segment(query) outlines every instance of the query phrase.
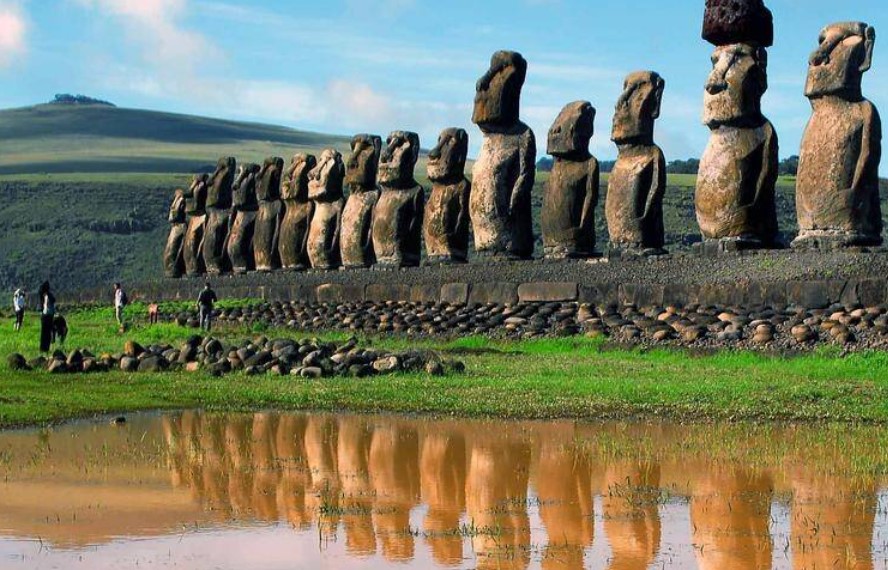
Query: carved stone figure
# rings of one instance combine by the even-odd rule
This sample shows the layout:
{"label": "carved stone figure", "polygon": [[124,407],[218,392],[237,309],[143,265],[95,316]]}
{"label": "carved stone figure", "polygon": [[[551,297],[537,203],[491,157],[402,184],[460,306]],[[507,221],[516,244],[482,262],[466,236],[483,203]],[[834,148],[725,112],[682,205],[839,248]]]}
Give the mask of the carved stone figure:
{"label": "carved stone figure", "polygon": [[554,164],[545,188],[541,220],[545,257],[559,259],[588,257],[593,255],[596,241],[594,217],[599,195],[600,170],[598,162],[589,152],[589,143],[594,131],[595,110],[589,102],[579,101],[566,105],[555,121],[548,134],[548,153],[554,157]]}
{"label": "carved stone figure", "polygon": [[879,193],[879,166],[881,155],[881,120],[875,106],[863,97],[861,87],[862,76],[871,66],[876,31],[865,23],[850,22],[830,25],[821,32],[818,49],[810,57],[806,94],[811,101],[813,113],[803,137],[798,171],[796,196],[800,235],[793,245],[797,247],[832,247],[881,245],[882,220]]}
{"label": "carved stone figure", "polygon": [[739,43],[744,43],[760,47],[770,47],[773,43],[773,16],[761,0],[707,0],[704,17],[703,31],[702,38],[717,46],[721,46]]}
{"label": "carved stone figure", "polygon": [[493,55],[490,68],[477,84],[473,120],[483,132],[484,138],[478,158],[474,166],[470,210],[477,255],[521,259],[532,257],[534,244],[531,204],[531,193],[535,178],[536,144],[532,130],[519,119],[520,95],[526,75],[527,62],[520,54],[501,50]]}
{"label": "carved stone figure", "polygon": [[313,155],[305,154],[295,154],[282,180],[281,191],[284,208],[284,213],[280,228],[279,253],[283,268],[289,270],[303,270],[310,266],[307,253],[307,242],[313,209],[313,204],[308,197],[309,173],[317,166],[317,160]]}
{"label": "carved stone figure", "polygon": [[341,154],[333,149],[325,149],[322,154],[319,161],[309,175],[309,198],[314,204],[307,245],[307,252],[312,268],[328,270],[340,266],[340,249],[339,244],[342,209],[344,205],[343,188],[345,169]]}
{"label": "carved stone figure", "polygon": [[183,190],[177,189],[170,207],[168,218],[171,227],[164,253],[164,262],[165,276],[173,278],[181,277],[184,271],[183,248],[186,232],[186,211],[185,194]]}
{"label": "carved stone figure", "polygon": [[372,228],[373,212],[380,195],[377,183],[377,175],[382,143],[380,136],[361,134],[355,136],[351,142],[351,153],[348,159],[346,169],[346,179],[350,192],[342,215],[341,248],[342,265],[347,268],[363,268],[373,266],[376,261],[372,239]]}
{"label": "carved stone figure", "polygon": [[426,209],[423,230],[428,264],[464,263],[467,261],[470,223],[469,208],[471,185],[464,173],[468,150],[468,135],[464,129],[450,128],[441,132],[437,146],[428,154],[427,173],[432,184],[432,188]]}
{"label": "carved stone figure", "polygon": [[624,82],[624,90],[617,103],[613,123],[612,140],[618,145],[618,158],[609,178],[606,206],[606,215],[612,250],[624,252],[646,254],[662,254],[665,240],[662,203],[666,185],[666,162],[662,151],[653,141],[655,119],[659,117],[665,82],[657,73],[650,71],[641,71],[630,74]]}
{"label": "carved stone figure", "polygon": [[422,229],[425,200],[424,189],[414,179],[414,169],[419,156],[420,144],[418,134],[410,132],[396,131],[389,135],[386,148],[382,154],[379,165],[379,179],[381,194],[373,214],[372,238],[378,266],[387,267],[419,266],[421,255]]}
{"label": "carved stone figure", "polygon": [[230,212],[232,204],[232,192],[236,171],[236,160],[232,157],[226,157],[219,160],[215,171],[210,178],[207,184],[207,219],[204,237],[203,256],[207,273],[212,274],[219,274],[227,270],[226,247],[230,223]]}
{"label": "carved stone figure", "polygon": [[207,183],[208,177],[205,173],[193,177],[192,183],[185,195],[185,208],[188,219],[187,228],[183,246],[183,257],[186,275],[191,276],[202,274],[205,270],[203,255],[203,247],[206,219]]}
{"label": "carved stone figure", "polygon": [[712,57],[713,69],[707,82],[704,97],[704,122],[711,130],[710,140],[700,163],[695,199],[697,217],[704,239],[719,242],[720,247],[743,249],[775,246],[778,232],[775,199],[775,189],[778,172],[778,140],[774,128],[761,112],[761,99],[767,88],[767,54],[765,50],[745,43],[717,47]]}
{"label": "carved stone figure", "polygon": [[239,168],[234,190],[231,225],[228,238],[227,251],[234,273],[244,273],[255,269],[255,260],[253,246],[253,239],[258,210],[257,189],[261,168],[258,164],[248,163]]}
{"label": "carved stone figure", "polygon": [[256,271],[266,272],[280,267],[280,261],[278,253],[278,246],[280,223],[283,216],[283,206],[280,194],[281,178],[284,165],[283,159],[278,157],[265,158],[262,168],[257,177],[258,181],[257,189],[258,209],[253,237],[253,248],[255,259]]}

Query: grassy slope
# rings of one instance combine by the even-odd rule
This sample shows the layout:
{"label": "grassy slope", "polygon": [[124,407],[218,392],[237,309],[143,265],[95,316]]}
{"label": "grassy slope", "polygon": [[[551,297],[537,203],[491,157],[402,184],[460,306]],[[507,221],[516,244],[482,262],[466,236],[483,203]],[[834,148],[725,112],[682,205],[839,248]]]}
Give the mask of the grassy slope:
{"label": "grassy slope", "polygon": [[[0,426],[42,423],[86,415],[146,409],[196,407],[221,410],[243,410],[261,408],[410,412],[531,418],[577,417],[586,418],[653,416],[685,420],[717,418],[771,420],[822,420],[888,422],[888,354],[866,354],[842,358],[830,353],[787,359],[732,353],[695,357],[683,352],[609,350],[599,342],[580,339],[521,342],[492,342],[475,337],[446,343],[426,342],[419,344],[451,354],[467,363],[468,371],[464,376],[435,379],[418,374],[365,380],[340,379],[319,381],[274,377],[250,378],[237,374],[218,380],[202,374],[173,373],[161,375],[122,374],[52,377],[44,373],[12,373],[0,362]],[[70,315],[70,345],[101,351],[119,351],[125,339],[117,335],[109,309]],[[26,331],[15,335],[7,319],[0,331],[0,356],[17,351],[34,356],[37,343],[37,321],[30,316]],[[164,325],[133,330],[130,337],[147,344],[162,341],[175,342],[191,334],[190,330]],[[371,342],[390,349],[417,344],[387,336]],[[224,334],[235,341],[252,336],[250,331],[231,328]],[[289,331],[263,331],[269,337],[294,335]]]}

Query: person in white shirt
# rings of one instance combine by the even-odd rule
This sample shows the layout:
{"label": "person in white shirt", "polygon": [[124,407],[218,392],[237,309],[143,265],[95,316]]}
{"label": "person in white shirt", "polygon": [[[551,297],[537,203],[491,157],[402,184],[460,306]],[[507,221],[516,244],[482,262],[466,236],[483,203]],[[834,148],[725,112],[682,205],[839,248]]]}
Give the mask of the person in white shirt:
{"label": "person in white shirt", "polygon": [[114,300],[115,316],[119,326],[122,328],[124,327],[124,310],[128,303],[128,299],[120,283],[114,283]]}
{"label": "person in white shirt", "polygon": [[21,331],[26,305],[26,292],[20,288],[15,291],[13,298],[13,305],[15,318],[14,331]]}

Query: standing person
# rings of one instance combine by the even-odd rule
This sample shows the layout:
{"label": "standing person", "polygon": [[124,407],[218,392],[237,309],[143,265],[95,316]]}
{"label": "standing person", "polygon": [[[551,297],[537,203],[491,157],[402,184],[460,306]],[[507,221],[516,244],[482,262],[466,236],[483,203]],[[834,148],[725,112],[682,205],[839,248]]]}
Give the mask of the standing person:
{"label": "standing person", "polygon": [[205,331],[209,332],[211,328],[214,306],[218,299],[209,282],[206,282],[205,287],[198,297],[198,306],[200,325]]}
{"label": "standing person", "polygon": [[128,298],[120,283],[114,283],[114,299],[115,317],[122,332],[125,329],[124,324],[124,310],[128,303]]}
{"label": "standing person", "polygon": [[13,299],[13,305],[15,317],[14,331],[20,331],[22,327],[26,303],[26,292],[20,288],[15,291]]}
{"label": "standing person", "polygon": [[159,305],[156,303],[151,303],[148,307],[148,317],[150,325],[156,325],[159,321]]}
{"label": "standing person", "polygon": [[40,306],[41,318],[40,352],[45,353],[49,351],[53,337],[53,331],[56,299],[52,293],[48,280],[42,284],[38,292]]}

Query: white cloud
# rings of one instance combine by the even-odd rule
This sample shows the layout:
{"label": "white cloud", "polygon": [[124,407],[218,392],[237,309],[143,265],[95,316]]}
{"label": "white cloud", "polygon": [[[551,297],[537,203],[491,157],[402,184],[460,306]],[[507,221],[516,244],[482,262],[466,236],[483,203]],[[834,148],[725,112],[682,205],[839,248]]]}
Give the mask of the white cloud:
{"label": "white cloud", "polygon": [[23,55],[27,49],[26,41],[28,28],[25,17],[20,7],[16,4],[0,2],[0,67],[6,67],[10,65]]}

